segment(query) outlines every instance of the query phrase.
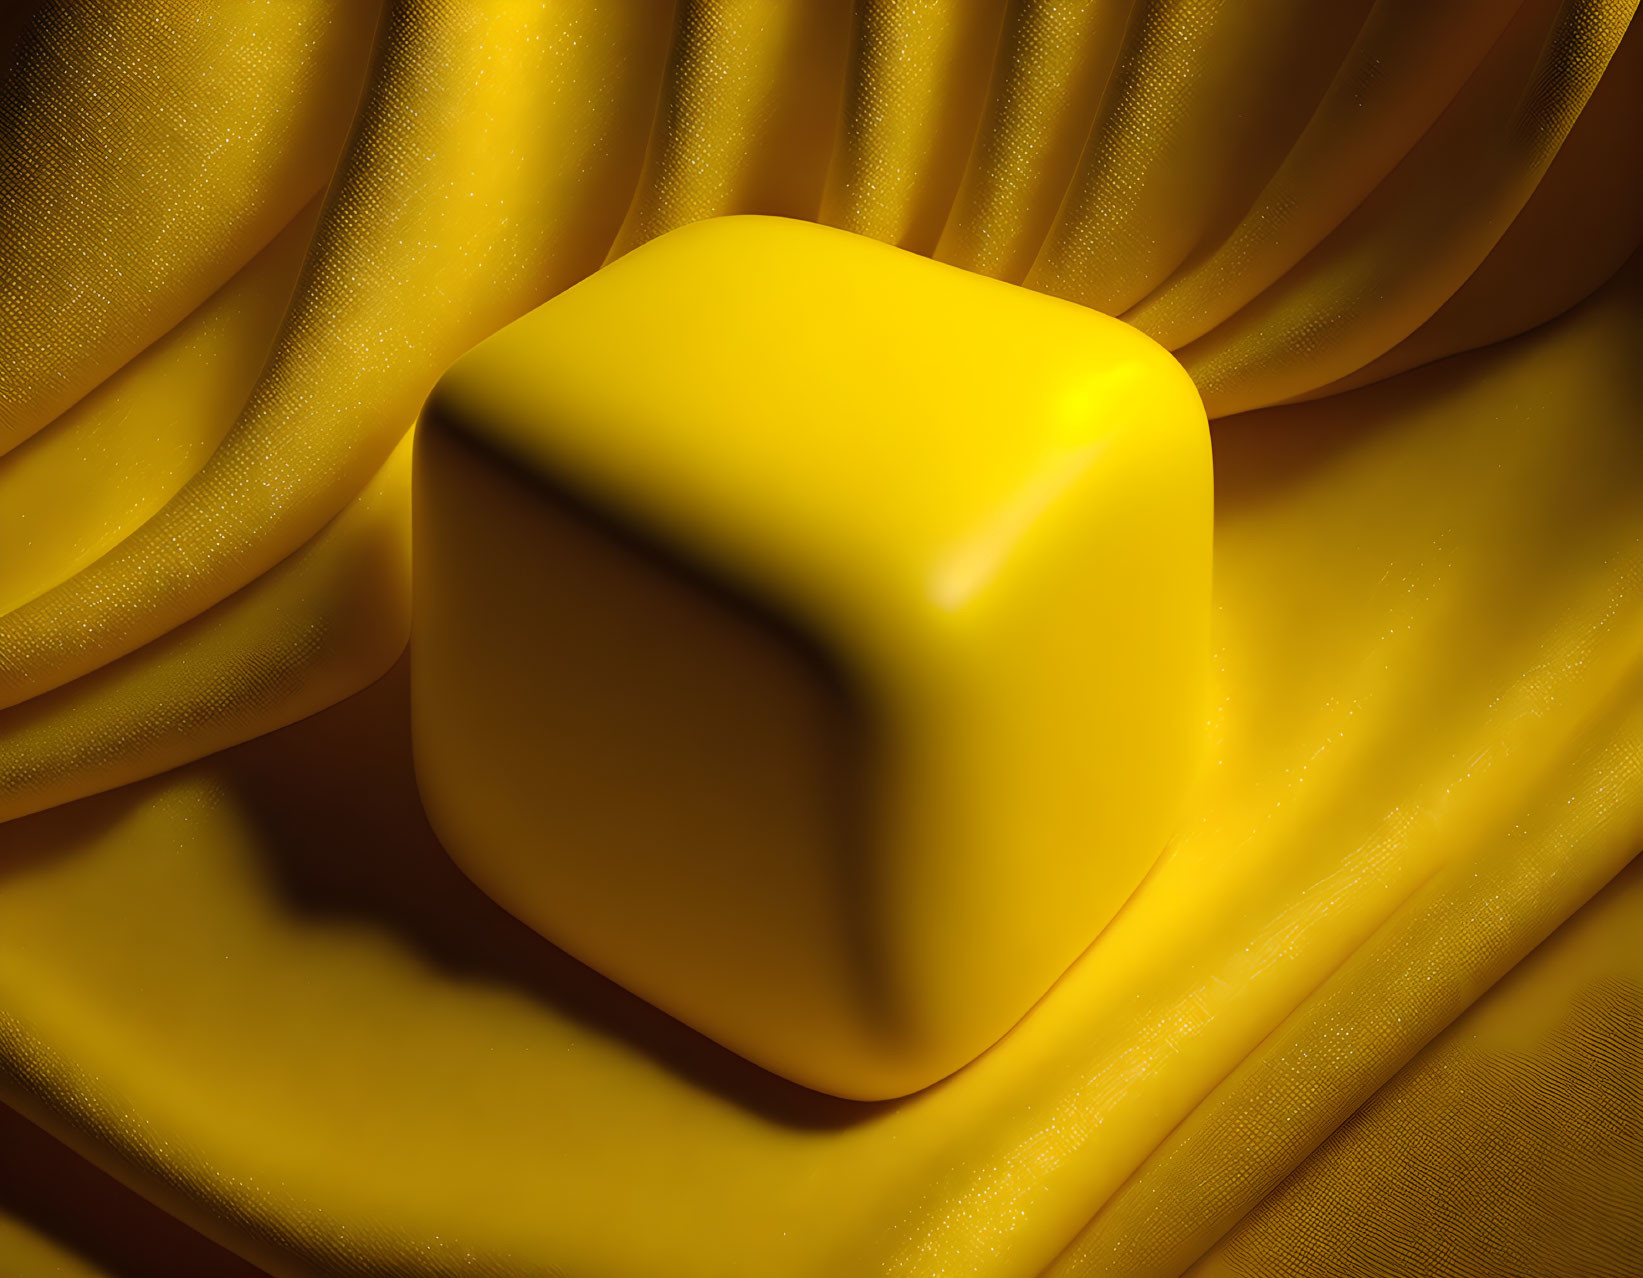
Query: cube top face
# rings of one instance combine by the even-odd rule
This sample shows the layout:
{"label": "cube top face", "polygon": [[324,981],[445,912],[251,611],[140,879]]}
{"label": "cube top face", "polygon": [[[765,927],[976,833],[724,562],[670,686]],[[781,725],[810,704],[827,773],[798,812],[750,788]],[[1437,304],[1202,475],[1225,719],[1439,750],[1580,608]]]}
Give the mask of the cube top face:
{"label": "cube top face", "polygon": [[[1172,357],[1136,329],[1087,309],[814,223],[747,215],[696,223],[650,242],[484,342],[448,372],[436,395],[442,411],[523,464],[560,477],[676,545],[685,547],[796,611],[850,620],[840,642],[862,644],[884,622],[900,648],[910,627],[950,629],[984,607],[989,588],[1011,557],[1029,557],[1062,490],[1115,478],[1091,461],[1104,451],[1134,447],[1207,449],[1197,391]],[[839,496],[848,493],[850,518],[840,518]]]}
{"label": "cube top face", "polygon": [[417,441],[413,733],[425,804],[452,857],[505,907],[600,972],[735,1051],[802,1084],[857,1099],[905,1095],[963,1066],[1004,1034],[1095,937],[1164,847],[1197,756],[1207,675],[1212,488],[1207,427],[1194,387],[1168,354],[1122,322],[832,229],[780,219],[739,217],[692,225],[643,246],[476,348],[440,382]]}

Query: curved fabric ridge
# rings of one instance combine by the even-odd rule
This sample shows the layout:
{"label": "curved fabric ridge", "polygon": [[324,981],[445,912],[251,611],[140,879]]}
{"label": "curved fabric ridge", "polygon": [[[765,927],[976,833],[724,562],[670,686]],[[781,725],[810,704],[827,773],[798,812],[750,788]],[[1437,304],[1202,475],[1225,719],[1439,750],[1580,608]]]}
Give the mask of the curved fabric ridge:
{"label": "curved fabric ridge", "polygon": [[1297,398],[1311,399],[1352,389],[1448,356],[1518,336],[1568,310],[1611,278],[1643,243],[1643,149],[1636,145],[1637,122],[1643,118],[1643,25],[1633,21],[1585,109],[1531,198],[1481,265],[1426,323],[1387,353],[1345,377]]}
{"label": "curved fabric ridge", "polygon": [[1191,1271],[1192,1278],[1296,1278],[1323,1273],[1438,1273],[1464,1278],[1510,1273],[1621,1274],[1636,1265],[1636,1222],[1643,1217],[1643,1022],[1643,859],[1635,859],[1625,871],[1368,1101]]}
{"label": "curved fabric ridge", "polygon": [[141,527],[81,572],[0,620],[0,707],[50,690],[137,648],[225,597],[291,553],[361,489],[400,438],[438,374],[466,347],[597,266],[619,218],[638,166],[664,34],[650,5],[607,6],[586,0],[536,12],[517,4],[393,3],[385,16],[370,85],[343,163],[328,195],[299,285],[266,369],[240,415],[206,465]]}
{"label": "curved fabric ridge", "polygon": [[740,213],[759,213],[813,219],[820,207],[843,88],[849,7],[832,0],[795,0],[775,6],[764,0],[679,0],[672,43],[643,174],[610,255],[615,257],[672,228],[709,217]]}
{"label": "curved fabric ridge", "polygon": [[1076,0],[1063,4],[1044,4],[1029,0],[1010,0],[980,129],[934,256],[953,265],[1012,282],[1023,279],[1060,202],[1118,54],[1133,0]]}
{"label": "curved fabric ridge", "polygon": [[1527,202],[1607,65],[1637,7],[1635,0],[1530,0],[1444,115],[1362,206],[1279,282],[1221,326],[1176,352],[1202,391],[1211,416],[1222,416],[1286,400],[1339,378],[1383,354],[1425,322],[1470,276]]}
{"label": "curved fabric ridge", "polygon": [[1165,280],[1205,238],[1226,230],[1253,198],[1310,117],[1368,8],[1368,0],[1298,3],[1293,0],[1138,0],[1107,95],[1059,212],[1026,277],[1027,286],[1120,315]]}
{"label": "curved fabric ridge", "polygon": [[470,1267],[503,1275],[559,1270],[624,1278],[809,1278],[865,1272],[1035,1278],[1132,1179],[1164,1165],[1183,1134],[1233,1119],[1252,1096],[1294,1100],[1296,1133],[1223,1145],[1247,1165],[1225,1183],[1196,1158],[1173,1164],[1184,1242],[1207,1246],[1238,1201],[1257,1202],[1349,1109],[1642,845],[1643,645],[1643,441],[1635,427],[1643,305],[1634,271],[1570,315],[1519,340],[1334,399],[1218,424],[1218,682],[1207,769],[1186,831],[1099,941],[998,1047],[943,1084],[889,1106],[836,1103],[762,1075],[565,960],[461,878],[425,827],[410,768],[403,670],[316,717],[174,773],[0,825],[0,1091],[134,1186],[281,1274]]}
{"label": "curved fabric ridge", "polygon": [[50,693],[0,712],[0,822],[156,774],[291,723],[350,695],[386,672],[406,646],[410,627],[410,435],[406,436],[370,485],[314,539],[285,561],[218,605],[124,658]]}
{"label": "curved fabric ridge", "polygon": [[933,252],[955,194],[977,127],[1003,16],[1003,0],[931,5],[915,0],[862,0],[856,5],[843,110],[820,221],[924,254]]}
{"label": "curved fabric ridge", "polygon": [[1591,746],[1531,795],[1514,823],[1494,829],[1492,838],[1429,884],[1198,1108],[1111,1201],[1047,1277],[1058,1278],[1119,1272],[1144,1276],[1178,1274],[1277,1186],[1285,1174],[1374,1095],[1390,1073],[1457,1016],[1633,857],[1643,834],[1643,810],[1634,793],[1635,760],[1643,749],[1643,680],[1634,679],[1616,699],[1616,709],[1590,723]]}
{"label": "curved fabric ridge", "polygon": [[235,276],[190,315],[40,432],[0,459],[0,616],[31,600],[99,558],[157,510],[205,463],[232,423],[261,370],[290,296],[319,211],[317,199]]}
{"label": "curved fabric ridge", "polygon": [[350,0],[224,0],[206,7],[172,1],[100,5],[94,18],[69,6],[39,5],[29,17],[0,88],[0,276],[9,282],[0,293],[0,454],[22,442],[189,314],[275,236],[324,185],[336,163],[362,82],[378,5]]}
{"label": "curved fabric ridge", "polygon": [[1231,233],[1200,259],[1189,263],[1123,316],[1172,350],[1203,335],[1272,285],[1353,211],[1432,125],[1488,51],[1523,0],[1466,0],[1439,5],[1426,0],[1378,0],[1304,130]]}
{"label": "curved fabric ridge", "polygon": [[0,1256],[5,1259],[7,1278],[262,1278],[266,1275],[148,1202],[12,1110],[0,1107]]}

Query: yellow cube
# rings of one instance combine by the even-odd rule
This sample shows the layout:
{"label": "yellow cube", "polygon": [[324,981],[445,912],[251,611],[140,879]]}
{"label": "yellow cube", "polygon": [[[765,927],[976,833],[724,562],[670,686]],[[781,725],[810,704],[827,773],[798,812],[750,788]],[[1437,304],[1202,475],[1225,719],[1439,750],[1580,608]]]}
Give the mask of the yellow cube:
{"label": "yellow cube", "polygon": [[836,230],[772,217],[698,222],[641,247],[477,347],[440,381],[418,428],[415,486],[414,744],[424,803],[451,856],[505,908],[614,981],[763,1067],[819,1090],[865,1100],[903,1095],[947,1076],[1000,1038],[1091,942],[1169,839],[1202,737],[1208,656],[1212,491],[1208,429],[1196,389],[1168,352],[1119,320]]}

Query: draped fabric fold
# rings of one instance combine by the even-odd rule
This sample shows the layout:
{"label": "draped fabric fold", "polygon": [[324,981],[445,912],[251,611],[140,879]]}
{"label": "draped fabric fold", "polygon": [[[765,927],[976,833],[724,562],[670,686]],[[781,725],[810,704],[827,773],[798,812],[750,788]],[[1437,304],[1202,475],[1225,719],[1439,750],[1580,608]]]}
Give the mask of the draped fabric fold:
{"label": "draped fabric fold", "polygon": [[1635,944],[1638,912],[1643,906],[1643,861],[1634,861],[1605,890],[1329,1136],[1327,1141],[1189,1271],[1196,1278],[1233,1278],[1240,1275],[1398,1272],[1625,1273],[1636,1264],[1636,1220],[1643,1209],[1643,1186],[1636,1174],[1643,1106],[1636,1068],[1643,1046],[1643,948]]}
{"label": "draped fabric fold", "polygon": [[106,6],[94,14],[40,5],[21,31],[0,95],[0,264],[0,449],[5,451],[33,434],[183,318],[270,240],[329,180],[363,81],[375,14],[371,6],[308,0],[277,6],[231,0],[205,11],[185,4]]}
{"label": "draped fabric fold", "polygon": [[[412,0],[164,5],[25,6],[0,91],[0,1093],[165,1209],[275,1273],[937,1274],[1158,1273],[1231,1273],[1269,1243],[1300,1254],[1357,1217],[1319,1207],[1374,1150],[1403,1149],[1397,1097],[1430,1088],[1473,1003],[1619,873],[1643,843],[1643,164],[1632,136],[1643,100],[1643,37],[1634,0],[861,0],[857,2]],[[439,373],[471,344],[643,241],[695,219],[748,211],[817,219],[1119,315],[1175,350],[1210,406],[1217,463],[1217,694],[1194,815],[1112,927],[1001,1046],[945,1084],[887,1107],[829,1103],[766,1079],[553,954],[449,870],[419,815],[406,750],[401,655],[408,631],[408,427]],[[1631,1024],[1623,997],[1569,1028],[1592,1053]],[[1487,1254],[1455,1244],[1456,1272],[1488,1272]],[[1605,919],[1640,908],[1631,889],[1602,897]],[[1615,1156],[1600,1190],[1643,1166]]]}

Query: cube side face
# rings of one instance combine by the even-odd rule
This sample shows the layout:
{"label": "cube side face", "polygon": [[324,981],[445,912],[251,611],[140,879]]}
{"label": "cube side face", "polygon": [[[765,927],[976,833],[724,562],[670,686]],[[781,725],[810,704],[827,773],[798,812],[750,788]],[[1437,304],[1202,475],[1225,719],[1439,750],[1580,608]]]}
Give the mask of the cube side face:
{"label": "cube side face", "polygon": [[[865,1100],[907,1094],[958,1069],[1002,1036],[1105,925],[1165,845],[1201,739],[1208,650],[1211,495],[1207,425],[1194,387],[1167,353],[1118,321],[818,226],[741,217],[665,235],[480,346],[441,383],[419,433],[414,667],[417,765],[435,828],[470,875],[516,915],[622,985],[764,1067],[818,1089]],[[666,555],[632,555],[632,533]]]}
{"label": "cube side face", "polygon": [[419,782],[431,822],[458,865],[506,909],[590,966],[747,1058],[822,1091],[875,1091],[876,1029],[859,935],[862,867],[872,859],[860,781],[871,731],[849,686],[791,634],[624,536],[429,412],[417,434],[413,731]]}
{"label": "cube side face", "polygon": [[885,840],[902,851],[883,867],[884,916],[900,920],[885,967],[897,974],[898,1007],[910,1038],[967,1060],[1002,1036],[1088,946],[1156,862],[1175,830],[1203,754],[1210,668],[1213,484],[1207,423],[1191,382],[1171,385],[1167,372],[1138,378],[1128,393],[1114,394],[1103,410],[1126,420],[1097,458],[1042,507],[968,598],[928,609],[927,621],[949,658],[940,678],[918,689],[919,704],[885,715],[898,734],[889,755],[903,775],[883,788],[898,799]]}

